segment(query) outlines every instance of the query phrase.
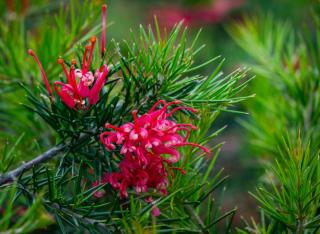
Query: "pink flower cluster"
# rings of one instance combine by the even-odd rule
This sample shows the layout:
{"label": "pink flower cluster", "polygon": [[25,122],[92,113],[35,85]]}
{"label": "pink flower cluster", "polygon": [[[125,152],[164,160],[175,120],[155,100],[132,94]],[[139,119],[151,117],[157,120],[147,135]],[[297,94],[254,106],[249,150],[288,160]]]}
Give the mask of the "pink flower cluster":
{"label": "pink flower cluster", "polygon": [[[113,188],[120,190],[120,197],[124,198],[128,196],[127,188],[134,188],[137,193],[146,192],[150,189],[158,192],[162,195],[167,195],[168,177],[168,173],[174,169],[180,170],[183,174],[184,171],[171,165],[178,162],[180,158],[179,147],[186,146],[198,147],[208,154],[210,153],[206,147],[193,143],[187,141],[191,130],[197,129],[193,124],[179,123],[169,119],[177,110],[186,110],[196,113],[195,109],[189,107],[179,106],[168,111],[168,107],[182,103],[179,101],[175,101],[167,103],[163,100],[160,100],[145,114],[138,117],[136,111],[132,111],[134,122],[125,123],[119,127],[108,124],[104,125],[108,129],[114,130],[112,131],[103,132],[100,136],[101,141],[105,146],[107,150],[112,151],[116,150],[117,146],[120,148],[120,154],[124,156],[119,165],[119,172],[105,173],[102,179],[101,183],[109,183]],[[100,183],[95,182],[94,187]],[[157,109],[161,104],[162,108]],[[183,131],[186,134],[182,135]],[[101,193],[95,195],[99,196]]]}
{"label": "pink flower cluster", "polygon": [[[67,81],[67,84],[60,81],[54,81],[54,88],[64,104],[69,108],[72,109],[76,107],[84,110],[98,102],[100,93],[106,80],[108,73],[108,69],[106,65],[104,65],[100,68],[96,70],[94,74],[90,70],[94,48],[96,40],[96,37],[92,36],[90,40],[91,44],[86,46],[84,52],[80,67],[82,69],[76,69],[76,60],[72,60],[69,71],[68,71],[62,58],[58,58],[58,63],[61,65]],[[49,96],[52,102],[54,101],[50,85],[43,68],[38,58],[31,49],[27,51],[34,59],[38,65]],[[102,5],[102,26],[101,51],[101,57],[103,57],[105,50],[106,12],[106,5]]]}
{"label": "pink flower cluster", "polygon": [[[220,23],[227,18],[230,13],[235,9],[239,8],[245,4],[245,0],[209,0],[204,3],[197,3],[197,1],[193,1],[196,3],[190,8],[182,7],[175,4],[168,4],[161,7],[157,7],[150,10],[149,15],[150,22],[154,17],[155,14],[159,22],[158,22],[161,28],[172,27],[182,20],[183,20],[185,25],[198,26],[203,26],[203,24],[215,24]],[[174,3],[174,1],[171,2]]]}

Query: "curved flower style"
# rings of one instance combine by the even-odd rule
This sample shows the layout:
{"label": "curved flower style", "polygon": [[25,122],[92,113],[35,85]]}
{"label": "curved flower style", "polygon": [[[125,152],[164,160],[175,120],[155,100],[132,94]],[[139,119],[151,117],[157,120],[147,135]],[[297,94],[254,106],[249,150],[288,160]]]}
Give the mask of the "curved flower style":
{"label": "curved flower style", "polygon": [[[179,106],[174,108],[168,112],[168,107],[182,103],[179,101],[175,101],[167,103],[163,100],[160,100],[145,114],[138,117],[136,111],[132,111],[134,122],[126,123],[119,127],[108,124],[104,125],[107,129],[111,129],[114,131],[103,132],[100,136],[101,141],[109,151],[115,150],[117,145],[120,146],[120,152],[124,157],[119,166],[119,172],[108,173],[104,174],[101,183],[108,183],[115,189],[120,190],[120,198],[128,197],[127,188],[134,188],[137,193],[147,192],[149,188],[159,192],[163,195],[167,195],[168,176],[167,172],[171,172],[172,169],[177,170],[184,174],[184,171],[179,168],[175,168],[172,164],[178,162],[180,158],[180,154],[176,148],[186,146],[198,147],[206,153],[210,155],[210,151],[206,147],[187,141],[191,130],[197,129],[193,124],[177,123],[169,119],[177,110],[187,110],[195,113],[197,112],[194,108]],[[156,108],[162,103],[163,107],[159,109]],[[155,207],[155,214],[160,214]],[[180,132],[185,132],[184,137]]]}
{"label": "curved flower style", "polygon": [[[96,70],[94,74],[90,71],[90,67],[92,59],[96,39],[93,35],[90,40],[91,44],[86,46],[84,52],[81,65],[81,69],[76,68],[76,61],[72,59],[69,71],[68,71],[62,58],[58,58],[58,62],[62,67],[63,71],[67,80],[67,84],[60,81],[54,81],[54,89],[66,106],[72,109],[76,107],[84,110],[98,102],[100,93],[106,80],[108,73],[108,69],[107,65],[104,65],[100,68]],[[29,48],[28,52],[35,60],[41,72],[42,76],[44,82],[50,98],[52,102],[54,101],[51,89],[47,78],[43,68],[39,60],[33,51]],[[103,57],[105,52],[106,15],[106,5],[102,5],[102,23],[101,52],[101,57]]]}

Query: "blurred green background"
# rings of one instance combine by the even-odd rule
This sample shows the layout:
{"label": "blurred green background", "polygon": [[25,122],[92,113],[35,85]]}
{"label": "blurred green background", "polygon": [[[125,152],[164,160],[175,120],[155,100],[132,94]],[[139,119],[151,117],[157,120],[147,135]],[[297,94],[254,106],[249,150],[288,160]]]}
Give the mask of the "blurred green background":
{"label": "blurred green background", "polygon": [[[250,58],[234,41],[228,33],[229,26],[235,21],[240,23],[244,17],[269,15],[275,19],[287,21],[296,28],[302,28],[304,24],[308,24],[310,10],[315,10],[320,1],[304,0],[179,0],[174,1],[146,0],[135,1],[125,0],[108,1],[96,0],[91,2],[92,7],[88,11],[99,11],[101,4],[107,3],[108,7],[107,14],[107,21],[112,23],[107,32],[107,38],[110,42],[113,38],[120,42],[124,39],[130,37],[130,27],[134,32],[138,30],[139,24],[146,25],[153,22],[154,14],[158,19],[163,35],[176,23],[182,20],[189,29],[190,37],[195,36],[198,30],[203,29],[198,42],[207,46],[197,55],[196,62],[200,63],[218,55],[227,58],[223,69],[227,74],[239,67],[245,67],[251,62]],[[239,123],[239,119],[246,120],[251,115],[223,113],[212,128],[217,129],[224,125],[229,127],[215,140],[219,142],[226,142],[218,160],[217,172],[221,167],[225,168],[225,174],[230,176],[225,193],[223,209],[228,210],[236,206],[239,208],[235,221],[235,226],[241,226],[241,216],[248,218],[252,216],[257,218],[258,208],[254,199],[247,192],[253,191],[259,179],[263,175],[259,160],[247,139],[246,131]],[[28,71],[15,74],[8,74],[5,69],[6,60],[0,64],[0,83],[2,87],[0,93],[0,115],[1,143],[5,143],[27,131],[27,136],[24,136],[27,147],[20,151],[25,154],[27,159],[29,153],[41,152],[44,146],[50,146],[50,130],[43,132],[39,135],[38,129],[45,129],[41,124],[35,129],[26,127],[27,120],[36,121],[33,116],[23,113],[19,103],[23,101],[23,92],[14,92],[14,96],[21,95],[21,97],[8,98],[14,89],[8,83],[11,77],[19,81],[19,75],[24,76]],[[10,22],[21,17],[28,19],[25,27],[31,28],[26,37],[31,33],[41,34],[41,31],[31,31],[34,25],[46,23],[48,30],[55,20],[51,15],[58,12],[61,4],[69,5],[70,1],[14,0],[0,1],[0,11],[2,22]],[[57,54],[50,54],[50,47],[44,47],[42,53],[48,52],[43,60],[46,65],[56,61]],[[38,47],[36,42],[31,45],[21,45],[22,50],[18,56],[26,57],[28,46]],[[262,94],[252,82],[251,89],[245,90],[249,94],[255,93],[258,97]],[[236,108],[246,113],[248,104],[255,102],[254,98]],[[66,36],[57,32],[57,38]],[[210,73],[207,66],[203,73]],[[31,64],[30,60],[24,59],[26,63]],[[40,21],[44,16],[48,16],[44,21]],[[19,68],[24,65],[16,64]],[[7,40],[0,40],[2,44]],[[51,43],[55,43],[54,37]],[[27,115],[26,119],[21,115]],[[220,191],[218,196],[224,192]],[[10,112],[10,118],[7,117]]]}

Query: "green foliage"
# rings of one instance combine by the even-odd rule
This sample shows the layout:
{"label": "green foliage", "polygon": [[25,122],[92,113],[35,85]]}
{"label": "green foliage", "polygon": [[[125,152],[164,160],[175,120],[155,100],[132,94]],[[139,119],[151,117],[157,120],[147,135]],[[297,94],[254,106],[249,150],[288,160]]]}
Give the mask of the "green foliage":
{"label": "green foliage", "polygon": [[[235,97],[247,84],[250,80],[241,84],[240,82],[246,74],[240,69],[224,77],[223,73],[220,70],[224,61],[216,57],[196,66],[192,66],[194,62],[194,56],[205,47],[195,48],[199,33],[188,48],[186,33],[186,29],[182,30],[180,38],[179,33],[183,24],[181,22],[169,35],[167,38],[161,36],[160,29],[156,26],[155,35],[150,25],[146,32],[140,25],[140,33],[136,37],[132,32],[133,42],[132,46],[126,41],[127,48],[129,52],[128,56],[133,59],[132,63],[135,67],[129,68],[129,73],[133,74],[132,90],[138,90],[147,94],[147,92],[159,94],[158,98],[162,98],[166,100],[181,100],[187,104],[191,104],[198,108],[205,103],[210,110],[215,110],[219,109],[224,110],[231,105],[247,98],[248,97]],[[216,68],[209,77],[193,73],[203,67],[217,60],[221,60]],[[148,79],[147,86],[136,86],[144,79]],[[139,97],[134,100],[139,103]],[[157,87],[159,87],[159,91],[156,91]],[[142,100],[143,103],[148,100]],[[151,99],[155,97],[148,97]]]}
{"label": "green foliage", "polygon": [[320,217],[318,212],[318,208],[320,191],[319,177],[320,173],[319,152],[312,154],[310,151],[310,143],[304,148],[299,136],[297,142],[290,142],[290,139],[284,139],[285,149],[279,149],[279,158],[269,165],[266,175],[268,178],[264,184],[257,188],[256,192],[251,195],[256,198],[262,208],[261,215],[261,224],[257,224],[252,218],[252,224],[246,223],[247,227],[243,230],[238,229],[239,233],[291,233],[317,233],[320,227]]}
{"label": "green foliage", "polygon": [[[199,109],[199,116],[184,110],[174,118],[178,121],[189,122],[191,118],[199,128],[190,137],[191,141],[208,145],[223,128],[210,132],[212,125],[221,111],[232,111],[233,105],[248,98],[237,96],[250,80],[245,80],[245,71],[240,69],[226,76],[221,71],[223,60],[217,57],[195,67],[194,56],[204,46],[196,47],[196,40],[188,42],[186,32],[179,23],[167,36],[161,36],[157,25],[154,32],[150,27],[146,30],[141,26],[138,35],[132,34],[132,39],[120,44],[114,41],[109,43],[104,57],[97,56],[99,49],[95,48],[92,67],[99,67],[104,63],[108,64],[110,71],[98,103],[85,111],[67,108],[56,94],[54,103],[50,102],[42,85],[38,87],[30,86],[27,80],[18,79],[27,94],[28,103],[23,104],[32,114],[40,116],[43,121],[37,119],[37,123],[21,122],[39,130],[48,124],[55,133],[54,138],[58,143],[62,142],[67,145],[61,152],[60,157],[44,165],[34,165],[31,171],[24,172],[18,179],[19,185],[16,193],[37,198],[42,193],[41,202],[54,217],[58,226],[63,233],[79,230],[86,230],[93,233],[110,232],[135,233],[152,232],[187,232],[216,233],[220,231],[230,232],[235,209],[223,213],[221,209],[222,192],[220,199],[214,199],[213,193],[222,187],[226,179],[222,174],[222,170],[217,171],[213,169],[220,150],[221,144],[211,146],[214,156],[206,158],[199,150],[188,147],[181,151],[182,159],[176,166],[186,170],[186,176],[171,168],[169,192],[167,196],[161,196],[152,191],[137,195],[135,191],[129,191],[129,198],[121,200],[109,184],[92,187],[93,182],[100,179],[104,172],[116,171],[122,156],[117,152],[108,152],[98,139],[105,123],[118,125],[132,120],[131,110],[138,110],[138,114],[143,114],[160,98],[168,101],[179,99],[185,104]],[[70,18],[70,35],[65,36],[62,32],[64,24],[68,17],[62,9],[56,20],[56,30],[47,30],[48,24],[41,32],[42,38],[36,46],[35,41],[28,44],[41,48],[36,50],[51,81],[60,74],[50,59],[62,53],[79,59],[85,39],[96,33],[98,29],[85,21],[92,22],[92,18],[88,17],[82,18],[82,11],[91,12],[92,4],[87,3],[89,8],[78,8],[76,3],[72,3]],[[210,76],[202,76],[194,73],[199,69],[214,62],[218,63]],[[41,80],[36,68],[25,62],[27,72],[25,77]],[[150,212],[154,205],[160,208],[161,216],[153,219]],[[105,190],[105,196],[97,200],[92,194],[101,190]],[[55,36],[50,36],[59,32],[64,35],[47,47]],[[151,195],[157,199],[152,203],[146,203],[145,198]],[[93,29],[83,37],[81,33],[87,28]],[[15,166],[4,161],[6,168]],[[50,140],[51,136],[45,136],[43,140]],[[75,42],[79,47],[72,47]]]}
{"label": "green foliage", "polygon": [[245,19],[243,24],[235,24],[230,30],[231,34],[241,47],[243,48],[251,55],[255,62],[253,65],[254,71],[258,76],[253,83],[253,87],[257,94],[257,99],[253,102],[249,103],[248,109],[250,109],[252,115],[251,124],[243,123],[252,134],[253,144],[265,154],[267,151],[270,156],[278,154],[277,145],[281,143],[282,136],[288,133],[293,137],[297,137],[299,129],[301,130],[302,138],[311,140],[312,150],[318,150],[320,142],[320,131],[319,127],[320,113],[320,85],[318,77],[319,73],[320,63],[318,56],[320,49],[320,31],[319,24],[315,24],[314,39],[312,33],[306,30],[305,36],[295,30],[287,23],[279,23],[270,17]]}
{"label": "green foliage", "polygon": [[[319,20],[315,16],[311,27],[312,31],[307,30],[301,31],[296,30],[298,26],[294,29],[290,24],[279,22],[270,17],[245,19],[243,23],[235,24],[228,29],[235,40],[253,59],[253,67],[258,77],[253,83],[253,88],[257,95],[257,100],[248,104],[247,108],[252,114],[252,120],[241,122],[249,131],[252,144],[258,155],[264,158],[263,165],[268,169],[265,175],[268,179],[266,183],[260,186],[253,195],[259,203],[262,209],[262,218],[260,225],[253,220],[251,225],[247,223],[246,231],[238,232],[263,233],[317,233],[320,226],[318,206],[319,202],[319,176],[320,122],[320,90],[319,73],[320,63],[319,59],[320,35]],[[286,136],[284,141],[282,136]]]}
{"label": "green foliage", "polygon": [[280,157],[270,169],[276,180],[271,182],[271,185],[258,188],[257,193],[254,197],[258,200],[265,212],[284,226],[283,231],[287,231],[290,230],[297,233],[316,233],[320,226],[319,220],[320,218],[317,212],[319,201],[320,190],[319,181],[320,170],[319,157],[319,152],[313,155],[310,152],[310,144],[304,149],[298,137],[298,142],[293,145],[288,145],[285,151],[280,150]]}
{"label": "green foliage", "polygon": [[[231,232],[231,225],[236,209],[234,209],[225,213],[221,212],[221,203],[223,195],[223,190],[220,198],[214,200],[213,193],[224,184],[227,177],[221,178],[222,170],[214,171],[214,165],[220,151],[221,144],[211,147],[212,152],[214,152],[214,156],[209,158],[199,154],[198,150],[185,149],[181,152],[184,157],[177,165],[185,170],[187,174],[175,173],[170,184],[168,197],[158,198],[155,204],[161,208],[161,215],[159,219],[153,220],[152,226],[148,227],[150,220],[149,216],[142,216],[140,215],[151,210],[152,205],[138,207],[135,205],[133,210],[137,213],[133,213],[130,209],[131,215],[128,221],[121,220],[132,225],[126,226],[126,232],[130,233],[142,233],[142,230],[146,230],[151,229],[166,233],[178,232],[203,233],[218,233],[222,231],[226,233]],[[196,124],[201,129],[206,129],[213,122],[217,115],[203,111],[201,120],[198,120]],[[198,143],[206,143],[215,137],[222,129],[221,129],[207,136],[204,132],[199,131],[191,136],[191,142],[198,138]],[[221,228],[221,221],[225,221],[225,227]],[[140,225],[141,231],[136,228]],[[220,227],[216,226],[220,223]]]}
{"label": "green foliage", "polygon": [[[89,1],[71,1],[72,4],[68,5],[63,1],[53,1],[50,3],[32,1],[33,7],[27,6],[25,13],[21,15],[10,12],[9,9],[1,16],[2,23],[0,26],[0,48],[2,52],[0,56],[0,102],[0,128],[7,131],[0,132],[5,140],[8,136],[19,136],[23,131],[26,135],[24,143],[25,148],[29,153],[37,151],[37,146],[51,145],[53,143],[46,134],[46,126],[39,122],[39,118],[33,113],[28,113],[20,103],[26,101],[24,91],[17,83],[22,82],[30,87],[33,93],[39,93],[39,85],[41,80],[37,78],[39,74],[39,70],[30,58],[27,52],[27,48],[33,48],[41,59],[43,66],[47,72],[49,80],[57,80],[59,71],[56,61],[59,56],[68,56],[74,49],[74,44],[85,41],[90,35],[99,33],[100,27],[100,21],[98,21],[101,7],[93,4]],[[23,1],[14,1],[18,9],[22,8]],[[33,143],[35,138],[40,144]],[[4,4],[4,8],[9,7]],[[36,122],[41,124],[34,124]]]}
{"label": "green foliage", "polygon": [[[220,178],[222,170],[212,173],[221,145],[217,145],[211,149],[215,153],[215,157],[205,158],[196,151],[184,150],[187,152],[182,152],[185,157],[179,166],[188,171],[186,175],[174,172],[168,196],[162,197],[150,192],[139,196],[133,191],[129,191],[130,200],[120,200],[112,189],[108,186],[103,185],[92,189],[90,183],[85,181],[92,177],[88,172],[89,159],[80,159],[86,157],[78,153],[73,155],[78,159],[71,159],[65,154],[57,169],[45,170],[40,168],[32,173],[33,180],[21,178],[20,182],[26,187],[35,187],[47,191],[44,195],[46,205],[51,213],[55,213],[55,218],[63,231],[82,228],[92,231],[102,231],[107,229],[111,231],[123,231],[127,233],[141,233],[148,230],[156,230],[163,232],[189,232],[212,233],[217,232],[217,224],[222,220],[226,220],[226,233],[230,228],[235,209],[225,213],[220,212],[220,199],[214,200],[212,193],[224,183],[226,178]],[[204,129],[210,125],[216,116],[208,113],[202,113],[202,117],[197,124],[200,128]],[[220,130],[207,136],[202,132],[192,136],[192,139],[202,139],[198,142],[207,142],[218,134]],[[161,216],[157,219],[152,220],[149,213],[154,204],[161,208]],[[96,200],[92,195],[101,188],[105,189],[107,196],[104,200]],[[146,204],[143,199],[151,195],[158,197],[153,204]],[[91,164],[101,165],[107,163],[100,161]],[[86,152],[87,157],[93,152]],[[72,160],[69,164],[66,160]],[[209,175],[214,176],[210,179]]]}
{"label": "green foliage", "polygon": [[52,217],[45,211],[41,201],[41,196],[38,196],[35,200],[31,201],[27,201],[21,194],[17,192],[19,185],[10,185],[12,186],[0,187],[0,208],[0,229],[1,233],[27,233],[44,228],[53,223]]}
{"label": "green foliage", "polygon": [[[231,223],[235,210],[230,211],[224,214],[219,212],[220,206],[219,202],[213,201],[212,193],[223,184],[226,178],[220,178],[222,170],[211,176],[212,170],[221,145],[214,146],[215,157],[207,159],[196,150],[188,150],[182,152],[184,156],[179,166],[187,171],[186,176],[172,170],[172,180],[168,196],[158,198],[154,204],[147,204],[143,199],[148,196],[159,196],[153,193],[137,197],[134,191],[129,192],[130,200],[120,200],[110,186],[102,186],[108,195],[106,199],[102,201],[95,200],[92,195],[102,187],[91,188],[91,183],[100,177],[104,171],[112,171],[117,170],[117,162],[121,157],[117,152],[111,153],[106,151],[100,144],[88,137],[84,142],[78,142],[75,148],[69,148],[58,164],[57,169],[39,169],[32,176],[34,181],[44,181],[39,184],[21,179],[26,189],[29,187],[46,188],[45,198],[48,209],[55,214],[56,219],[62,230],[67,231],[71,228],[84,228],[90,230],[103,230],[107,228],[114,231],[121,230],[136,232],[144,230],[153,229],[163,232],[205,232],[209,233],[217,231],[217,223],[222,220],[226,220],[226,230],[231,229]],[[135,108],[141,113],[147,111],[158,99],[174,100],[180,97],[184,97],[183,101],[187,103],[194,103],[200,110],[197,135],[191,137],[195,142],[206,143],[216,136],[222,129],[208,135],[206,134],[220,111],[243,99],[234,97],[247,83],[239,83],[245,75],[239,71],[222,79],[220,71],[221,63],[211,76],[203,77],[196,75],[189,76],[189,72],[209,63],[192,68],[192,58],[194,54],[192,47],[186,47],[185,31],[180,35],[181,24],[179,24],[166,39],[156,38],[150,28],[147,34],[141,27],[139,36],[141,44],[134,42],[131,47],[126,43],[129,53],[127,58],[123,56],[116,42],[113,47],[109,47],[107,54],[108,63],[113,65],[103,94],[98,103],[86,112],[71,110],[58,101],[50,106],[48,102],[40,102],[30,91],[28,99],[34,106],[29,108],[38,113],[60,136],[62,140],[67,138],[76,141],[80,135],[88,133],[95,137],[99,134],[104,123],[120,124],[132,120],[130,112]],[[162,210],[161,219],[151,221],[150,212],[153,205],[157,205]],[[186,111],[180,118],[184,119],[193,117]],[[92,176],[87,173],[88,168],[93,168],[96,173]],[[94,59],[95,64],[103,63]],[[205,211],[206,215],[201,214]]]}
{"label": "green foliage", "polygon": [[[0,186],[0,233],[29,233],[35,230],[38,230],[46,227],[54,222],[53,218],[46,212],[42,203],[42,196],[40,192],[35,198],[25,191],[23,189],[19,183],[15,184]],[[0,149],[0,174],[7,172],[13,164],[14,165],[21,157],[21,152],[19,151],[19,147],[24,137],[24,133],[10,146],[10,141],[6,142]]]}
{"label": "green foliage", "polygon": [[16,162],[18,157],[19,159],[19,156],[17,157],[18,152],[17,147],[19,143],[20,143],[24,136],[24,134],[22,134],[14,143],[12,147],[9,146],[10,143],[8,142],[5,143],[0,149],[2,153],[0,160],[0,172],[3,173],[7,172],[8,171],[10,166],[14,164],[15,160]]}

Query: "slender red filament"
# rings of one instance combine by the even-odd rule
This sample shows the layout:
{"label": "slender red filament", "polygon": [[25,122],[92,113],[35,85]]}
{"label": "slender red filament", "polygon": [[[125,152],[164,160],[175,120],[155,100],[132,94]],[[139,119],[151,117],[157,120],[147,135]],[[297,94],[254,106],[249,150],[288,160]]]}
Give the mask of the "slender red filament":
{"label": "slender red filament", "polygon": [[135,110],[133,111],[132,112],[133,117],[134,119],[134,124],[135,130],[138,134],[139,128],[137,115],[137,111]]}
{"label": "slender red filament", "polygon": [[77,98],[77,99],[81,100],[81,98],[78,91],[75,75],[75,70],[74,63],[75,65],[74,61],[72,61],[72,65],[70,67],[70,79],[69,84],[73,87],[75,95]]}
{"label": "slender red filament", "polygon": [[[54,88],[57,93],[60,93],[60,89],[63,87],[67,89],[71,94],[72,92],[72,96],[74,92],[73,88],[68,85],[64,83],[59,81],[55,81],[54,84]],[[61,87],[58,87],[59,86]]]}
{"label": "slender red filament", "polygon": [[148,112],[149,113],[153,112],[160,104],[163,104],[164,105],[162,109],[162,111],[166,111],[166,108],[169,106],[176,104],[180,104],[182,102],[178,100],[176,100],[168,103],[167,104],[165,100],[160,100],[156,102],[151,108]]}
{"label": "slender red filament", "polygon": [[106,48],[105,49],[106,40],[105,42],[106,38],[106,11],[107,7],[108,6],[104,5],[102,7],[102,29],[101,46],[101,56],[103,56],[105,52]]}
{"label": "slender red filament", "polygon": [[106,123],[105,126],[105,128],[109,128],[114,130],[117,131],[121,132],[122,130],[119,128],[115,126],[108,123]]}
{"label": "slender red filament", "polygon": [[175,177],[173,172],[172,167],[168,167],[168,171],[172,179],[170,183],[171,186]]}
{"label": "slender red filament", "polygon": [[148,112],[149,113],[153,112],[157,107],[161,104],[165,105],[167,103],[163,100],[160,100],[156,102],[151,108]]}
{"label": "slender red filament", "polygon": [[172,111],[167,114],[167,118],[169,117],[177,111],[180,110],[188,110],[192,112],[193,113],[197,113],[198,111],[196,109],[188,107],[183,107],[179,106],[181,107],[177,107],[172,110]]}
{"label": "slender red filament", "polygon": [[[166,114],[167,110],[168,107],[176,104],[180,104],[182,102],[178,100],[174,100],[176,101],[173,101],[166,103],[162,109],[162,113],[160,114]],[[165,118],[167,118],[166,116]]]}
{"label": "slender red filament", "polygon": [[186,132],[186,134],[184,138],[184,142],[185,141],[189,138],[190,134],[190,129],[185,127],[181,127],[177,129],[177,131],[181,131],[181,130]]}
{"label": "slender red filament", "polygon": [[59,57],[58,62],[62,67],[65,75],[67,79],[68,83],[70,83],[70,77],[64,63],[64,61],[61,57],[60,59]]}
{"label": "slender red filament", "polygon": [[178,167],[172,166],[171,165],[171,169],[179,171],[181,174],[185,175],[186,173],[183,169]]}
{"label": "slender red filament", "polygon": [[197,147],[199,148],[207,154],[211,154],[210,153],[209,149],[205,147],[195,143],[189,142],[183,142],[185,143],[180,143],[173,145],[176,146],[182,146],[189,145],[193,147]]}
{"label": "slender red filament", "polygon": [[32,56],[36,62],[39,68],[42,75],[43,80],[46,87],[48,93],[50,97],[52,97],[52,93],[51,88],[50,86],[47,78],[43,68],[38,58],[33,51],[34,50],[29,49],[28,52],[28,54]]}
{"label": "slender red filament", "polygon": [[170,128],[166,130],[169,131],[176,128],[183,127],[189,127],[193,130],[197,130],[197,127],[191,124],[177,124],[173,126]]}
{"label": "slender red filament", "polygon": [[174,101],[169,102],[164,105],[163,109],[166,113],[167,107],[177,104],[180,104],[182,102],[178,100],[176,100]]}
{"label": "slender red filament", "polygon": [[86,62],[87,52],[89,51],[90,47],[88,44],[86,47],[85,45],[85,50],[83,55],[82,64],[82,71],[84,71],[86,66]]}
{"label": "slender red filament", "polygon": [[90,64],[92,59],[93,52],[96,40],[96,37],[94,36],[90,38],[91,42],[91,46],[90,48],[88,60],[85,67],[85,71],[83,72],[84,74],[87,73],[90,68]]}

